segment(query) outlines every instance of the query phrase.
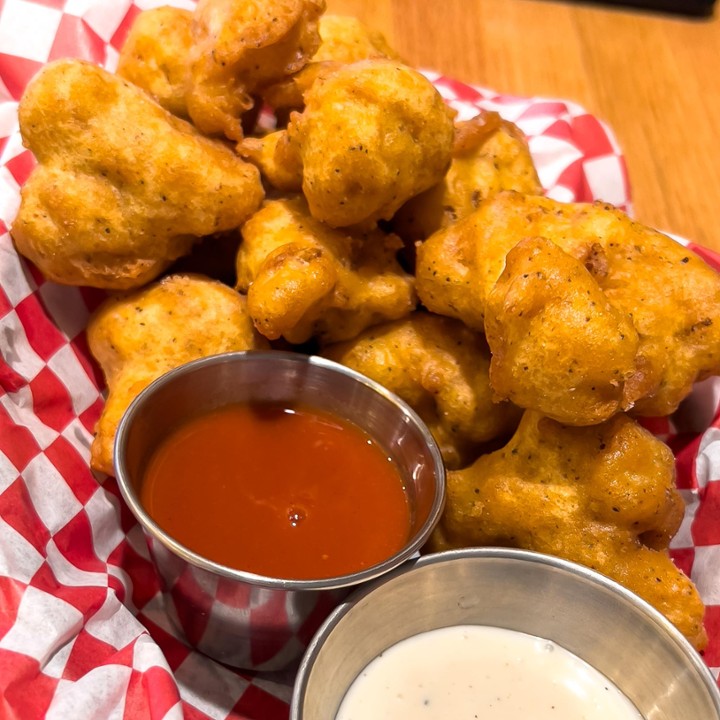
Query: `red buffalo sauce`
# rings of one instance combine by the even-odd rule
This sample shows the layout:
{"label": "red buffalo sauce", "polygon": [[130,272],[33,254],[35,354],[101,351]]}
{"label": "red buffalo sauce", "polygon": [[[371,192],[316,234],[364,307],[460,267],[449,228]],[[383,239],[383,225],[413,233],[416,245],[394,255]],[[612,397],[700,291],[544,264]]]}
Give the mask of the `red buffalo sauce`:
{"label": "red buffalo sauce", "polygon": [[188,421],[168,436],[152,455],[142,482],[140,500],[147,512],[164,531],[187,548],[211,560],[236,569],[284,579],[319,579],[355,572],[386,559],[400,549],[408,538],[410,523],[409,505],[398,469],[374,441],[354,425],[314,409],[276,405],[232,405]]}

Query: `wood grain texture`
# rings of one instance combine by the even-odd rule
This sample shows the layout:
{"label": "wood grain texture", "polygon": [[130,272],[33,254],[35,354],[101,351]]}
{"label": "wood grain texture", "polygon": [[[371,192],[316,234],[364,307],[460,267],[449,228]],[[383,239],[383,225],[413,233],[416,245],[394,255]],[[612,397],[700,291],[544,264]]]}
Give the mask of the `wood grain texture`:
{"label": "wood grain texture", "polygon": [[328,12],[354,15],[383,33],[406,61],[414,66],[430,68],[457,79],[513,94],[550,96],[576,101],[612,127],[623,149],[629,169],[635,215],[641,222],[679,234],[720,252],[720,7],[712,19],[694,19],[615,6],[544,0],[327,0]]}

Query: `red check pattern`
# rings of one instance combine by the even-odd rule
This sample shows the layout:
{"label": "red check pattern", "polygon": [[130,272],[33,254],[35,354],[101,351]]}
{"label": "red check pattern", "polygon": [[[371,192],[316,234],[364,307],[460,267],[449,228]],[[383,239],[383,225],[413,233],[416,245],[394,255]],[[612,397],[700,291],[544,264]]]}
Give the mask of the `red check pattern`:
{"label": "red check pattern", "polygon": [[[102,292],[49,284],[16,253],[6,230],[18,209],[20,186],[34,165],[31,155],[23,150],[17,128],[16,103],[29,79],[47,61],[65,56],[83,57],[113,69],[120,46],[136,13],[163,0],[5,0],[0,6],[0,358],[0,717],[21,719],[58,718],[157,720],[244,718],[248,720],[286,719],[293,676],[249,674],[228,669],[187,648],[177,637],[162,607],[159,585],[142,533],[121,499],[113,478],[95,477],[87,467],[92,430],[102,408],[102,379],[88,352],[83,330],[89,314],[103,297]],[[470,118],[481,108],[497,111],[524,129],[548,195],[563,201],[601,199],[631,210],[630,191],[623,157],[610,130],[576,104],[560,100],[506,96],[427,73],[461,118]],[[704,658],[717,674],[720,657],[720,382],[713,380],[702,383],[677,418],[648,423],[676,451],[679,486],[688,506],[685,521],[673,544],[674,559],[697,584],[708,607],[707,626],[711,641]],[[720,258],[704,248],[692,247],[719,269]]]}

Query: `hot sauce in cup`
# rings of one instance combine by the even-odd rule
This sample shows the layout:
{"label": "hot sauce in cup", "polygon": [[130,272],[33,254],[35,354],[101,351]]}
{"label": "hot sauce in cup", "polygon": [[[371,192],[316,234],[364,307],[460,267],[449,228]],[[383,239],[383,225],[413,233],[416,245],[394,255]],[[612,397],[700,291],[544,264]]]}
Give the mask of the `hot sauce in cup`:
{"label": "hot sauce in cup", "polygon": [[234,404],[205,414],[179,425],[154,452],[144,475],[139,497],[146,511],[163,530],[188,549],[219,564],[260,575],[290,579],[322,579],[356,572],[381,562],[400,550],[408,539],[411,521],[408,500],[398,468],[376,443],[358,427],[335,416],[308,407],[267,404]]}

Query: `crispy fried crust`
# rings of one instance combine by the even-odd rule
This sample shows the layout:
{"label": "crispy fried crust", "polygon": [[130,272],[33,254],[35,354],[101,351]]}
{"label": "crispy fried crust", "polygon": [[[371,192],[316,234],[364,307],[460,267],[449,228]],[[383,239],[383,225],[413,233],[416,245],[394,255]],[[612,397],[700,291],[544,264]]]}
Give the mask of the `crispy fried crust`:
{"label": "crispy fried crust", "polygon": [[268,343],[255,332],[247,313],[245,298],[224,284],[198,275],[171,275],[138,291],[109,299],[96,310],[88,322],[87,335],[90,350],[102,368],[108,387],[108,397],[97,427],[91,450],[91,465],[96,471],[113,474],[113,442],[120,418],[135,397],[152,381],[171,369],[191,360],[224,352],[266,348]]}
{"label": "crispy fried crust", "polygon": [[237,145],[237,151],[244,158],[258,167],[264,180],[275,189],[288,193],[299,193],[302,188],[302,164],[297,144],[291,142],[285,130],[279,130],[260,137],[247,137]]}
{"label": "crispy fried crust", "polygon": [[316,80],[305,96],[306,104],[303,113],[294,113],[288,126],[289,139],[298,145],[303,167],[303,191],[314,217],[334,227],[343,227],[390,218],[405,201],[440,181],[449,167],[453,136],[452,113],[432,84],[417,71],[393,61],[385,60],[367,60],[342,67],[334,73]]}
{"label": "crispy fried crust", "polygon": [[674,565],[667,551],[669,540],[676,533],[683,515],[683,501],[675,487],[674,459],[670,449],[623,413],[600,425],[580,428],[563,425],[527,410],[513,439],[502,449],[480,458],[468,469],[448,473],[446,509],[429,547],[438,550],[454,547],[499,545],[543,552],[583,564],[605,574],[644,598],[662,612],[700,650],[708,641],[703,626],[703,605],[692,582]]}
{"label": "crispy fried crust", "polygon": [[720,276],[695,254],[666,236],[629,219],[622,211],[606,204],[566,204],[546,198],[504,191],[488,199],[473,213],[447,229],[437,232],[417,248],[417,291],[424,305],[435,312],[463,320],[468,326],[484,329],[488,297],[504,268],[507,253],[525,237],[545,237],[584,264],[613,307],[629,315],[640,339],[638,353],[643,359],[643,395],[636,400],[632,412],[644,416],[664,416],[672,413],[689,393],[694,382],[720,372]]}
{"label": "crispy fried crust", "polygon": [[393,218],[393,229],[406,241],[424,240],[435,232],[452,224],[473,212],[485,198],[501,190],[513,190],[530,194],[541,194],[542,188],[525,137],[516,125],[503,119],[496,112],[484,111],[469,120],[456,123],[452,160],[449,170],[441,182],[407,202]]}
{"label": "crispy fried crust", "polygon": [[325,8],[325,0],[247,0],[240,2],[233,0],[199,0],[194,14],[193,29],[193,44],[189,60],[190,70],[187,100],[189,115],[202,132],[212,135],[220,134],[238,142],[243,136],[241,116],[254,105],[253,96],[265,87],[278,82],[301,69],[319,48],[318,20]]}
{"label": "crispy fried crust", "polygon": [[528,238],[519,242],[507,255],[505,269],[489,293],[485,318],[486,335],[492,354],[490,381],[497,398],[511,400],[521,407],[534,409],[561,422],[576,425],[589,425],[602,422],[618,412],[629,409],[648,389],[643,371],[644,358],[638,355],[640,341],[629,314],[613,306],[585,266],[546,238]]}
{"label": "crispy fried crust", "polygon": [[18,109],[23,140],[40,162],[21,190],[22,202],[11,232],[19,252],[34,262],[47,278],[61,283],[113,289],[126,289],[140,286],[157,277],[173,260],[187,253],[198,237],[238,227],[262,202],[263,192],[257,169],[239,159],[227,146],[200,136],[189,124],[177,119],[150,99],[142,90],[92,64],[76,60],[63,60],[47,65],[28,86]]}
{"label": "crispy fried crust", "polygon": [[327,227],[310,216],[306,203],[300,197],[290,200],[270,201],[242,227],[243,238],[237,257],[238,289],[248,292],[248,310],[258,330],[269,339],[283,337],[291,343],[302,343],[314,337],[325,343],[350,339],[372,324],[403,317],[414,309],[416,302],[412,277],[402,270],[395,256],[402,243],[398,237],[377,231],[353,234]]}
{"label": "crispy fried crust", "polygon": [[353,16],[328,15],[321,16],[319,23],[320,45],[310,62],[297,73],[283,81],[272,86],[263,91],[263,98],[275,111],[301,110],[304,105],[304,93],[319,76],[344,65],[367,59],[385,58],[400,61],[398,54],[390,47],[382,33],[373,30]]}
{"label": "crispy fried crust", "polygon": [[329,346],[323,349],[321,354],[369,376],[405,400],[425,421],[439,445],[447,468],[461,468],[474,461],[490,442],[509,435],[515,428],[521,411],[510,403],[494,403],[489,384],[488,372],[490,359],[488,347],[482,335],[468,329],[458,321],[419,311],[401,320],[374,326],[350,341]]}
{"label": "crispy fried crust", "polygon": [[121,49],[116,70],[117,74],[146,91],[161,105],[170,112],[182,118],[188,118],[185,96],[188,77],[187,57],[192,43],[191,23],[193,15],[191,11],[169,6],[164,6],[142,11],[136,18]]}
{"label": "crispy fried crust", "polygon": [[321,17],[319,27],[321,42],[317,52],[313,57],[313,61],[325,62],[329,61],[347,64],[367,59],[382,58],[400,60],[397,52],[390,46],[382,33],[369,27],[356,17],[330,14],[326,14]]}

